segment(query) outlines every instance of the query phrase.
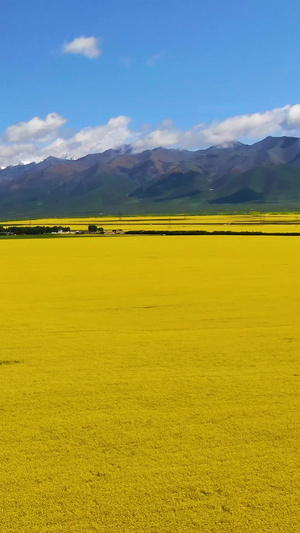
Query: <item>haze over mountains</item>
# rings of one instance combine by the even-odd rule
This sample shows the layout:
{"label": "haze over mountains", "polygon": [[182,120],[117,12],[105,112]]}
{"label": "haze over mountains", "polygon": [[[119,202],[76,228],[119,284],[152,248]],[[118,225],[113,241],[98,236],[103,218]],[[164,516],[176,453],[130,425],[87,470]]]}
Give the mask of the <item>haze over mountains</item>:
{"label": "haze over mountains", "polygon": [[236,211],[253,209],[258,210],[298,208],[300,199],[300,139],[292,137],[269,137],[252,145],[235,142],[225,146],[213,146],[204,150],[193,151],[161,148],[134,153],[129,145],[116,150],[108,150],[103,153],[91,154],[77,160],[68,160],[49,157],[42,162],[10,167],[0,170],[0,218],[82,215],[185,212],[196,213],[211,211]]}

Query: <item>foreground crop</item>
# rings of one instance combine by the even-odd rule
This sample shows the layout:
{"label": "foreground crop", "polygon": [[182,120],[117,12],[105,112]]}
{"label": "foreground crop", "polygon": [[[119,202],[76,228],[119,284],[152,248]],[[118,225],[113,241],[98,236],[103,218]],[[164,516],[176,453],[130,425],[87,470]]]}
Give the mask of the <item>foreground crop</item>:
{"label": "foreground crop", "polygon": [[2,321],[0,355],[1,403],[1,533],[160,532],[292,533],[297,530],[299,519],[297,492],[298,445],[296,427],[299,417],[299,310],[298,237],[252,237],[158,237],[154,239],[130,236],[123,238],[1,240],[1,309]]}

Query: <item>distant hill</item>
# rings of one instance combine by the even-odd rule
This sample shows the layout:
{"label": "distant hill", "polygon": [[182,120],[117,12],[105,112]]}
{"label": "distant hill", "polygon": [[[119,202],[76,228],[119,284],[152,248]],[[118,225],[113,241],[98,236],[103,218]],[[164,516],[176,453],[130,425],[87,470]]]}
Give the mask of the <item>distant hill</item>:
{"label": "distant hill", "polygon": [[0,218],[12,218],[54,216],[65,216],[128,213],[155,213],[232,211],[297,209],[300,205],[300,139],[291,137],[268,137],[252,145],[248,145],[237,142],[227,146],[213,146],[204,150],[193,151],[161,148],[134,153],[129,146],[96,154],[91,154],[77,160],[67,160],[50,157],[42,162],[10,167],[0,170]]}

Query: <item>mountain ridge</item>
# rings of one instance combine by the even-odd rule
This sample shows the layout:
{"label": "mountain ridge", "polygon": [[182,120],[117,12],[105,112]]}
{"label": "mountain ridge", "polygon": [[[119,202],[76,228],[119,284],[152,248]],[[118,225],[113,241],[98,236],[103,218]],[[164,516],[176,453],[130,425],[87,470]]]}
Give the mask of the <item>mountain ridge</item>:
{"label": "mountain ridge", "polygon": [[271,206],[285,209],[291,206],[298,207],[300,200],[300,139],[296,137],[269,137],[251,145],[235,142],[222,146],[212,146],[206,149],[193,151],[160,147],[135,154],[129,145],[95,154],[89,154],[76,160],[49,156],[43,162],[18,165],[0,170],[0,218],[29,217],[93,214],[162,212],[203,212],[208,210],[227,209],[241,210],[258,208],[266,210]]}

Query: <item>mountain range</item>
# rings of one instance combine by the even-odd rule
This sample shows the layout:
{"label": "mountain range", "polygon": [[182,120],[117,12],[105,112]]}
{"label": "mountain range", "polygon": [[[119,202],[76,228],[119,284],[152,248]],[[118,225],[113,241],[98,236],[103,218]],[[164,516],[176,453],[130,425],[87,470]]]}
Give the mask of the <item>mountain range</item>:
{"label": "mountain range", "polygon": [[297,209],[300,205],[300,139],[293,137],[268,137],[252,145],[235,142],[225,145],[194,151],[160,148],[134,153],[129,145],[115,150],[111,149],[101,153],[88,155],[77,160],[71,160],[49,157],[41,162],[8,167],[0,170],[0,219],[9,218],[113,214],[156,213],[190,213],[258,210],[256,211]]}

